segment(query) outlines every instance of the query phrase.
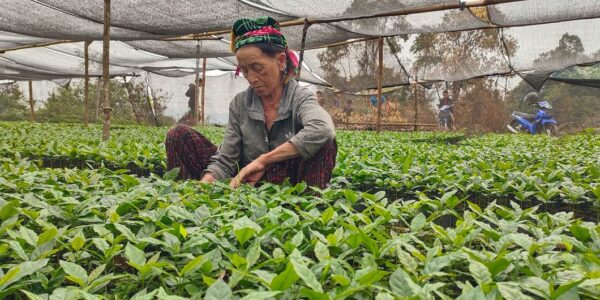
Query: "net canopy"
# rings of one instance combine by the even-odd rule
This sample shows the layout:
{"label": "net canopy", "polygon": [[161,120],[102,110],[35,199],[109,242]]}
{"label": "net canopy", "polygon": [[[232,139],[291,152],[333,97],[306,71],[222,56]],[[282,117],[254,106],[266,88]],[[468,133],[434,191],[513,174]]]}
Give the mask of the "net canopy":
{"label": "net canopy", "polygon": [[[127,1],[112,1],[111,14],[110,75],[115,76],[142,74],[169,77],[183,77],[196,74],[197,58],[206,58],[206,70],[234,71],[236,62],[230,50],[228,29],[238,18],[270,15],[284,24],[283,31],[292,49],[301,50],[306,19],[309,25],[304,40],[304,63],[300,80],[349,92],[377,88],[378,62],[377,37],[384,36],[383,86],[401,86],[417,81],[425,85],[440,81],[457,81],[486,76],[519,75],[537,89],[554,73],[572,66],[593,64],[600,61],[600,0],[564,1],[560,0],[490,1],[486,6],[457,9],[458,0],[338,0],[334,1],[248,0],[209,1],[205,0],[131,0]],[[103,0],[3,0],[0,12],[0,79],[29,80],[75,78],[84,76],[84,41],[92,41],[89,47],[90,76],[100,76],[102,58]]]}

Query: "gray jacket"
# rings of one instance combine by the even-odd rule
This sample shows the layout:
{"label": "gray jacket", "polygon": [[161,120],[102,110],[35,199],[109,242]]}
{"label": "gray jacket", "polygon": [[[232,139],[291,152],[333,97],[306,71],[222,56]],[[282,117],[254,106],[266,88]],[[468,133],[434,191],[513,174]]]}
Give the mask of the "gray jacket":
{"label": "gray jacket", "polygon": [[258,95],[250,88],[236,95],[229,107],[229,120],[225,132],[223,142],[219,147],[215,155],[211,157],[211,161],[206,170],[210,172],[217,180],[221,180],[232,177],[242,168],[262,154],[269,152],[288,141],[294,145],[304,159],[310,158],[324,145],[335,138],[335,129],[330,115],[318,104],[314,95],[305,88],[298,85],[295,80],[290,80],[284,89],[283,96],[279,105],[277,117],[272,125],[271,132],[267,133],[262,103]]}

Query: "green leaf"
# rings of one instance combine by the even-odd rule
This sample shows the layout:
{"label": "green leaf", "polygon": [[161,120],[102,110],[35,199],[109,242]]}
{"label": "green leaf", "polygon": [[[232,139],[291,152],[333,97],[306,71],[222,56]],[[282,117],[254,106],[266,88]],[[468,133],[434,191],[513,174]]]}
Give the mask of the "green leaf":
{"label": "green leaf", "polygon": [[311,271],[303,260],[303,258],[298,250],[295,248],[290,256],[290,261],[296,273],[305,283],[309,287],[315,291],[322,293],[323,291],[321,284],[318,281],[315,274]]}
{"label": "green leaf", "polygon": [[19,229],[20,237],[24,239],[28,244],[34,247],[37,246],[38,241],[38,237],[35,232],[23,226],[22,225]]}
{"label": "green leaf", "polygon": [[282,292],[279,291],[272,291],[268,292],[251,292],[242,298],[240,299],[243,300],[262,300],[275,297],[276,296]]}
{"label": "green leaf", "polygon": [[393,292],[398,295],[404,297],[408,297],[413,295],[417,293],[420,287],[414,283],[410,275],[406,273],[403,269],[399,268],[391,275],[389,284]]}
{"label": "green leaf", "polygon": [[519,300],[532,299],[531,297],[527,296],[521,292],[521,291],[518,284],[513,282],[499,282],[496,284],[500,293],[504,299],[511,300],[516,299],[514,300]]}
{"label": "green leaf", "polygon": [[128,241],[132,242],[136,242],[137,240],[137,239],[131,230],[127,227],[119,223],[115,223],[114,225],[117,230],[123,234]]}
{"label": "green leaf", "polygon": [[99,276],[103,273],[106,267],[106,266],[104,263],[93,270],[89,275],[88,279],[88,283],[92,282]]}
{"label": "green leaf", "polygon": [[328,207],[321,215],[321,220],[322,224],[327,224],[333,217],[335,212],[334,211],[332,207]]}
{"label": "green leaf", "polygon": [[524,290],[530,293],[540,297],[544,299],[550,299],[550,284],[545,280],[541,278],[537,277],[525,277],[520,280],[520,287]]}
{"label": "green leaf", "polygon": [[74,263],[69,262],[61,260],[59,263],[61,267],[62,267],[66,274],[68,274],[67,278],[83,287],[87,286],[88,280],[88,276],[86,271],[80,266]]}
{"label": "green leaf", "polygon": [[38,240],[38,245],[42,245],[52,240],[58,233],[57,229],[54,227],[52,227],[41,234],[39,235]]}
{"label": "green leaf", "polygon": [[261,242],[255,241],[249,249],[246,258],[248,268],[251,268],[259,259],[261,254],[261,250],[260,243]]}
{"label": "green leaf", "polygon": [[297,247],[299,247],[304,239],[304,235],[302,231],[298,231],[298,232],[291,240],[291,244]]}
{"label": "green leaf", "polygon": [[578,225],[574,225],[569,228],[569,230],[573,235],[574,237],[583,242],[587,242],[590,238],[591,237],[589,229],[586,228]]}
{"label": "green leaf", "polygon": [[184,265],[180,272],[182,276],[186,276],[193,273],[197,270],[202,267],[202,266],[205,262],[205,258],[201,255],[191,260]]}
{"label": "green leaf", "polygon": [[[564,295],[568,295],[568,292],[572,293],[571,289],[573,289],[577,290],[577,286],[581,284],[585,279],[584,278],[582,279],[570,282],[560,285],[557,289],[552,292],[551,297],[552,300],[556,300],[560,299]],[[561,299],[569,299],[569,297],[565,297]]]}
{"label": "green leaf", "polygon": [[187,234],[188,235],[186,230],[181,223],[179,226],[179,232],[180,234],[184,239],[187,238]]}
{"label": "green leaf", "polygon": [[163,179],[169,181],[171,181],[176,180],[179,174],[180,169],[178,168],[174,168],[170,170],[163,175]]}
{"label": "green leaf", "polygon": [[426,217],[421,213],[420,213],[412,219],[410,226],[412,231],[415,232],[419,231],[422,227],[423,228],[426,222]]}
{"label": "green leaf", "polygon": [[385,292],[381,292],[376,295],[375,300],[395,300],[395,298],[391,295]]}
{"label": "green leaf", "polygon": [[47,298],[42,297],[25,290],[21,290],[19,291],[26,295],[29,300],[46,300]]}
{"label": "green leaf", "polygon": [[476,261],[472,260],[471,259],[469,266],[469,270],[471,274],[471,275],[479,285],[482,285],[488,283],[492,281],[492,277],[487,267],[484,265]]}
{"label": "green leaf", "polygon": [[155,290],[149,293],[145,289],[142,290],[136,293],[131,298],[131,300],[154,300],[154,296],[158,293],[158,289]]}
{"label": "green leaf", "polygon": [[20,206],[20,202],[17,200],[12,200],[14,201],[7,202],[0,210],[0,220],[4,221],[16,214],[18,214],[18,210],[16,208]]}
{"label": "green leaf", "polygon": [[228,285],[223,281],[219,280],[213,284],[207,289],[206,294],[204,298],[206,300],[231,300],[233,299],[233,295],[232,291]]}
{"label": "green leaf", "polygon": [[455,299],[458,300],[475,300],[486,299],[485,295],[480,285],[476,287],[468,290],[463,290],[462,294],[457,298]]}
{"label": "green leaf", "polygon": [[315,255],[320,262],[330,259],[330,255],[328,247],[324,244],[319,241],[317,241],[314,248]]}
{"label": "green leaf", "polygon": [[297,194],[299,194],[305,191],[307,187],[307,185],[304,181],[297,184],[296,184],[294,188]]}
{"label": "green leaf", "polygon": [[146,263],[145,253],[141,250],[129,243],[128,243],[125,248],[125,257],[132,263],[139,267],[144,266]]}
{"label": "green leaf", "polygon": [[301,290],[301,294],[307,297],[312,300],[330,300],[330,298],[328,294],[321,292],[319,292],[305,288],[302,288]]}
{"label": "green leaf", "polygon": [[499,258],[488,264],[487,265],[488,268],[491,274],[492,279],[493,278],[503,271],[511,264],[510,261],[509,261],[504,258]]}
{"label": "green leaf", "polygon": [[291,263],[288,263],[285,270],[273,278],[271,282],[271,287],[270,285],[271,290],[275,290],[284,291],[290,288],[299,278],[293,267]]}
{"label": "green leaf", "polygon": [[276,276],[276,274],[267,271],[261,270],[255,270],[250,273],[252,273],[256,275],[261,279],[263,284],[264,284],[268,287],[270,287],[270,285],[273,280]]}
{"label": "green leaf", "polygon": [[234,232],[238,241],[242,245],[256,233],[261,232],[261,227],[253,221],[246,216],[238,219],[233,222],[233,226]]}
{"label": "green leaf", "polygon": [[353,191],[348,189],[344,189],[344,195],[347,200],[353,204],[354,204],[358,201],[358,197],[356,192]]}
{"label": "green leaf", "polygon": [[71,246],[75,251],[79,251],[85,244],[85,238],[82,232],[80,231],[75,235],[71,241]]}
{"label": "green leaf", "polygon": [[8,286],[22,278],[26,276],[30,275],[34,273],[40,269],[46,266],[49,260],[47,259],[44,259],[32,262],[27,261],[19,264],[19,265],[13,267],[0,278],[0,291],[5,290]]}
{"label": "green leaf", "polygon": [[334,275],[330,278],[336,282],[341,285],[343,286],[347,286],[350,285],[351,282],[346,276],[342,275]]}

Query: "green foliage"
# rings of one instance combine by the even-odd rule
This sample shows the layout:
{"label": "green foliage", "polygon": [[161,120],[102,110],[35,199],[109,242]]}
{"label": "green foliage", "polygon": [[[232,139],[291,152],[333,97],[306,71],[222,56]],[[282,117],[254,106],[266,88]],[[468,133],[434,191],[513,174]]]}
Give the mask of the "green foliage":
{"label": "green foliage", "polygon": [[18,121],[27,119],[27,114],[28,110],[27,105],[22,93],[19,88],[17,84],[2,84],[0,87],[0,120],[9,121]]}
{"label": "green foliage", "polygon": [[[489,135],[447,144],[461,135],[421,133],[338,133],[339,153],[332,187],[322,190],[304,186],[264,184],[257,188],[246,186],[232,191],[225,182],[202,186],[195,181],[174,181],[172,176],[137,177],[106,169],[44,169],[26,158],[40,142],[55,139],[69,143],[68,134],[84,135],[79,126],[66,125],[17,124],[21,132],[0,159],[0,297],[40,299],[263,299],[389,299],[400,298],[423,299],[571,298],[594,299],[600,297],[598,275],[600,271],[600,224],[573,219],[573,213],[546,213],[538,207],[523,208],[513,200],[546,197],[553,201],[597,201],[590,192],[598,187],[598,136],[584,135],[555,138],[512,135]],[[131,139],[138,144],[117,143],[101,148],[83,138],[73,154],[101,152],[97,159],[110,158],[123,164],[139,153],[135,148],[147,143],[149,155],[164,159],[164,128],[122,127],[113,136],[114,142]],[[490,200],[486,205],[476,205],[476,198],[509,196],[513,199],[504,206]],[[222,139],[222,129],[201,128],[215,143]],[[1,124],[2,133],[15,131],[15,124]],[[439,225],[448,215],[456,219],[453,224]],[[39,128],[49,129],[44,138],[34,135]],[[392,195],[393,190],[402,192],[402,202]],[[98,136],[100,130],[91,128],[87,135]],[[373,191],[360,191],[367,184]]]}

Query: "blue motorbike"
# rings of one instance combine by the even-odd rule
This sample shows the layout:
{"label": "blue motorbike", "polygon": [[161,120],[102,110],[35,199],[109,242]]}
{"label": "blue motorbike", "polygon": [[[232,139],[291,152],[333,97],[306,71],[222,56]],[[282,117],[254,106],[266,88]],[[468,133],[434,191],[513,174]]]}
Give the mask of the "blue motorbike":
{"label": "blue motorbike", "polygon": [[514,133],[525,132],[532,133],[530,134],[543,133],[552,136],[558,135],[558,126],[557,121],[546,111],[552,109],[552,106],[546,101],[542,101],[535,104],[538,109],[536,115],[519,112],[513,112],[512,115],[513,120],[507,126],[510,131]]}

